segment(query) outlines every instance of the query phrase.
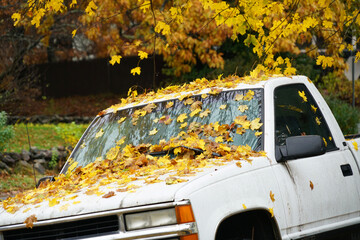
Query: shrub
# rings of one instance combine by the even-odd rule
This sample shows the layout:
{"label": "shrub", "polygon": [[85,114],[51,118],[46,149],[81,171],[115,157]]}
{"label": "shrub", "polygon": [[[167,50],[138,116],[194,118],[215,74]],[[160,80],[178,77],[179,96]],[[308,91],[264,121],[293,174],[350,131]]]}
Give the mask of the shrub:
{"label": "shrub", "polygon": [[66,144],[74,147],[79,140],[82,135],[86,129],[87,127],[87,125],[79,124],[81,125],[75,124],[73,121],[71,124],[67,124],[61,123],[55,126],[54,128],[57,134],[64,140]]}
{"label": "shrub", "polygon": [[358,132],[357,125],[359,123],[360,115],[358,111],[358,109],[354,108],[349,104],[335,97],[331,96],[325,96],[325,99],[327,103],[332,111],[340,127],[345,135],[349,134],[353,134]]}
{"label": "shrub", "polygon": [[14,133],[13,126],[10,126],[6,125],[7,121],[7,116],[6,112],[2,111],[1,113],[0,111],[0,152],[3,152],[8,146],[9,142],[14,135]]}

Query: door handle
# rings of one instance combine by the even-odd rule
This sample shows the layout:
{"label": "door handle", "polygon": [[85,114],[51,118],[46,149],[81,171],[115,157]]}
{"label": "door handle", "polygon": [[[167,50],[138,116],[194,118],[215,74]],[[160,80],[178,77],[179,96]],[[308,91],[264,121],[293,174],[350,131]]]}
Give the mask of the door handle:
{"label": "door handle", "polygon": [[340,166],[344,177],[353,175],[352,169],[350,165],[351,164],[345,164]]}

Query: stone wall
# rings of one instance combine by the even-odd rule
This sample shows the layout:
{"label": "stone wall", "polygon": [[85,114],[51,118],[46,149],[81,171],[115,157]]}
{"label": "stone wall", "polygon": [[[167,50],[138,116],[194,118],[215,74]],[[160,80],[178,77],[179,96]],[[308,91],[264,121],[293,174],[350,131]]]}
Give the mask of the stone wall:
{"label": "stone wall", "polygon": [[11,173],[16,166],[20,165],[23,167],[31,169],[34,167],[36,171],[40,173],[40,174],[44,174],[46,169],[50,169],[51,167],[49,164],[52,160],[57,162],[54,167],[55,169],[60,170],[65,162],[67,158],[70,154],[73,148],[69,147],[65,147],[59,146],[61,147],[54,147],[49,150],[42,150],[35,148],[37,147],[32,147],[30,151],[24,150],[20,153],[11,152],[9,153],[0,153],[0,172],[5,171]]}
{"label": "stone wall", "polygon": [[71,123],[74,122],[77,124],[88,124],[92,121],[94,117],[90,117],[70,116],[62,116],[56,115],[48,116],[40,115],[36,115],[34,116],[28,116],[30,117],[22,116],[8,116],[8,117],[7,123],[9,124],[24,123],[45,124],[67,123]]}

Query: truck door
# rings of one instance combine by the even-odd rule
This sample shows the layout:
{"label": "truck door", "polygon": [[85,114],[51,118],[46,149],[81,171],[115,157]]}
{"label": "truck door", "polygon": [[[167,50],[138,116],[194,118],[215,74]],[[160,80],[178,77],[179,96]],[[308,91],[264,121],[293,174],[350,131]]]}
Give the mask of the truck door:
{"label": "truck door", "polygon": [[335,143],[327,123],[317,104],[304,84],[292,84],[275,88],[274,93],[275,144],[277,149],[284,144],[287,137],[305,135],[320,135],[322,138],[326,147],[326,153],[322,155],[290,160],[277,164],[274,169],[279,181],[282,196],[284,200],[284,206],[288,206],[285,210],[287,217],[288,228],[287,232],[289,236],[295,238],[300,236],[311,235],[324,230],[329,230],[331,224],[338,224],[358,217],[360,205],[359,195],[355,181],[359,179],[359,175],[357,168],[349,150],[340,150]]}

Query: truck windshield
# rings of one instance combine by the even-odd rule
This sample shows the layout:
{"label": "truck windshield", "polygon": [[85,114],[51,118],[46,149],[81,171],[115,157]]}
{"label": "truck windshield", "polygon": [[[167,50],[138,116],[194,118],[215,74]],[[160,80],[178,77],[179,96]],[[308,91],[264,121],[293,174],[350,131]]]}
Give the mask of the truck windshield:
{"label": "truck windshield", "polygon": [[259,122],[257,126],[261,126],[262,114],[262,89],[247,89],[241,90],[223,91],[219,93],[196,95],[190,96],[180,100],[176,99],[134,107],[97,117],[72,153],[71,160],[78,162],[77,166],[84,166],[96,160],[111,159],[109,152],[116,147],[118,151],[123,151],[127,145],[138,146],[142,144],[154,145],[163,143],[190,133],[195,134],[199,139],[204,139],[208,142],[221,143],[229,145],[249,145],[253,150],[258,151],[262,150],[262,142],[261,127],[254,127],[250,124],[252,121]]}

